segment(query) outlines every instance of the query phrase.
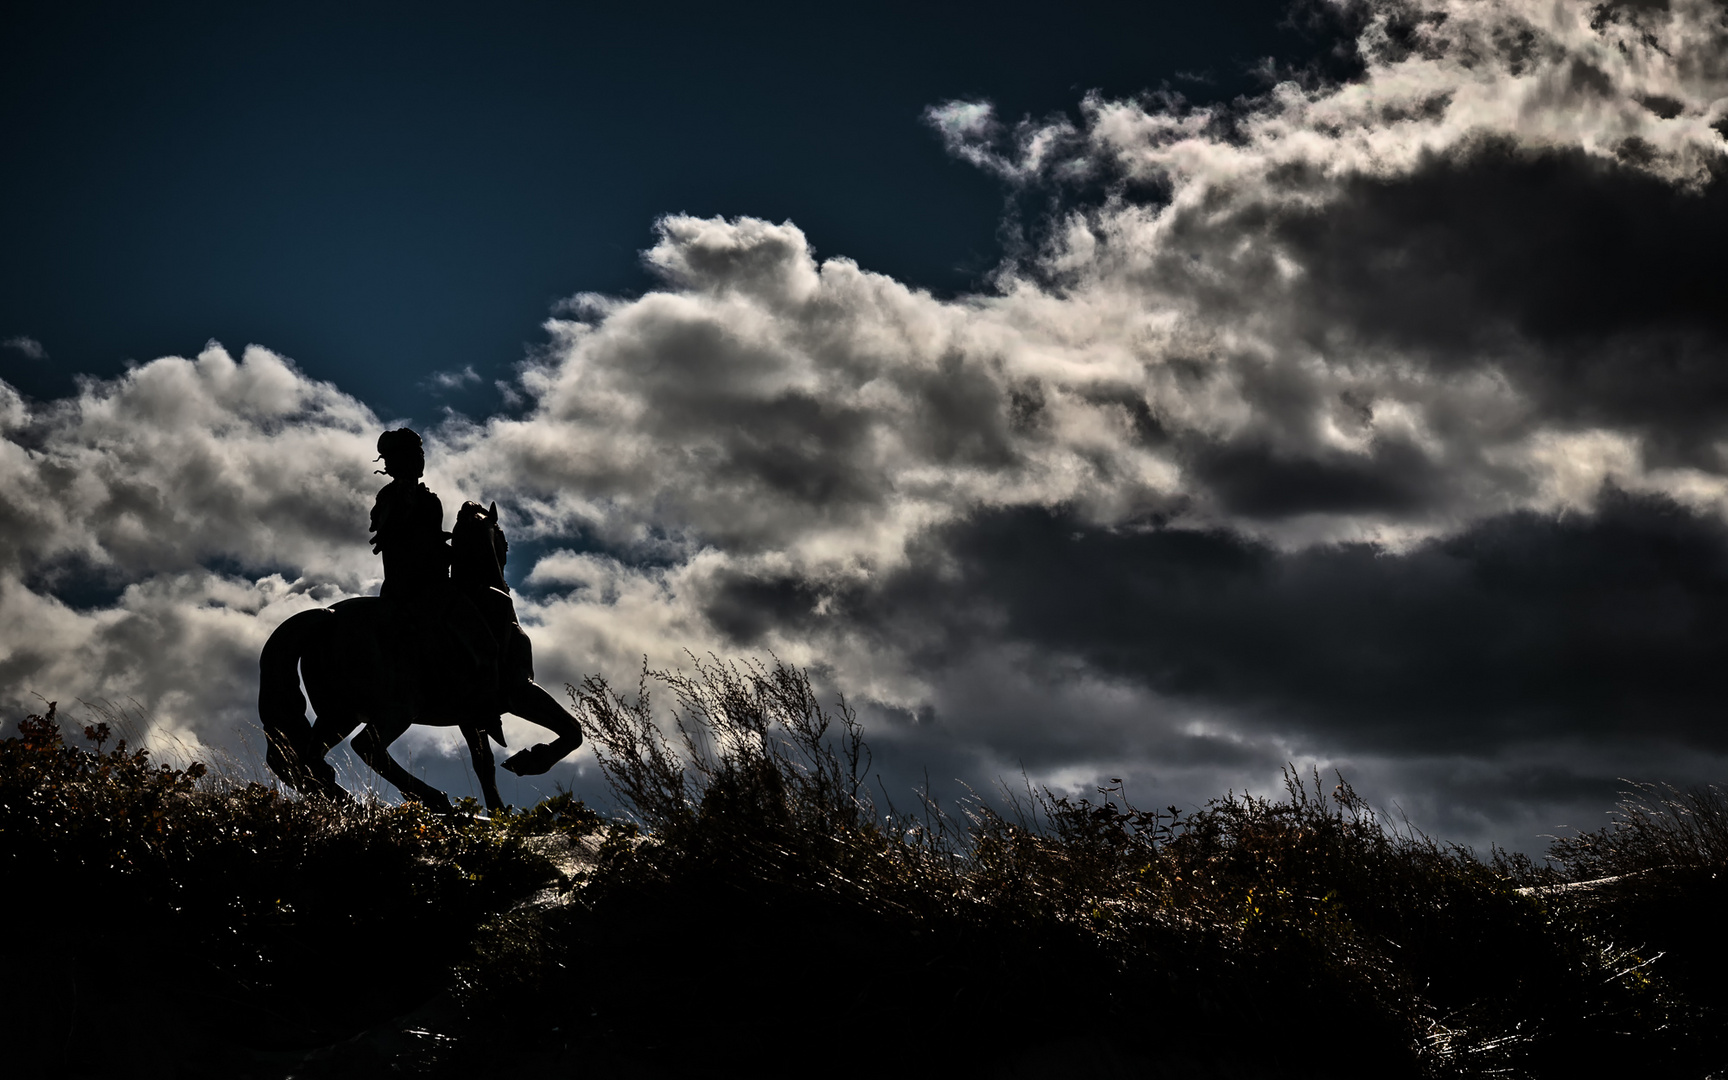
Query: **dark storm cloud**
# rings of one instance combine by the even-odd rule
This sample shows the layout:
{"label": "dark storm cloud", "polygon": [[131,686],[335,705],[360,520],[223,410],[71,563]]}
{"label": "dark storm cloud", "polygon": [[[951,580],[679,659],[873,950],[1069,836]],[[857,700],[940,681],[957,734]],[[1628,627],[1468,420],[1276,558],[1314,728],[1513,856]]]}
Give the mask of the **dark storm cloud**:
{"label": "dark storm cloud", "polygon": [[865,587],[821,590],[802,580],[724,574],[707,582],[706,613],[738,652],[796,639],[829,656],[858,650],[906,657],[912,677],[933,686],[918,720],[864,710],[891,763],[924,755],[977,785],[1025,770],[1037,780],[1084,791],[1091,778],[1127,775],[1159,798],[1202,799],[1224,786],[1276,787],[1277,769],[1291,759],[1343,770],[1366,794],[1443,836],[1540,852],[1543,834],[1600,824],[1629,777],[1696,783],[1719,779],[1728,751],[1719,705],[1728,689],[1728,530],[1718,516],[1697,514],[1664,499],[1608,492],[1594,515],[1509,514],[1397,555],[1364,543],[1282,551],[1235,534],[1154,527],[1101,529],[1060,511],[1027,508],[986,513],[919,538],[908,566]]}
{"label": "dark storm cloud", "polygon": [[1728,167],[1716,162],[1701,189],[1682,189],[1621,162],[1579,152],[1523,149],[1507,140],[1490,140],[1429,161],[1405,176],[1354,179],[1335,205],[1279,220],[1274,232],[1308,271],[1300,296],[1301,334],[1316,348],[1364,342],[1414,356],[1442,370],[1494,366],[1534,400],[1544,417],[1561,422],[1631,428],[1695,462],[1722,429],[1728,401],[1728,308],[1721,283],[1728,279]]}
{"label": "dark storm cloud", "polygon": [[1728,526],[1664,500],[1608,493],[1593,516],[1506,515],[1398,555],[1359,543],[1285,552],[1227,533],[1158,528],[1100,530],[1059,512],[1029,509],[983,514],[922,539],[917,562],[878,586],[836,597],[818,617],[808,595],[789,583],[725,581],[710,602],[719,623],[742,607],[809,626],[864,624],[886,639],[926,637],[941,626],[942,646],[919,654],[938,666],[969,650],[1008,640],[1047,654],[1066,655],[1167,696],[1224,706],[1253,725],[1300,734],[1297,741],[1377,754],[1490,753],[1507,744],[1637,736],[1720,752],[1728,749],[1720,714],[1728,676]]}
{"label": "dark storm cloud", "polygon": [[1444,500],[1449,474],[1413,444],[1399,439],[1375,439],[1366,453],[1322,452],[1286,460],[1269,447],[1244,440],[1230,444],[1198,442],[1186,456],[1195,477],[1210,490],[1226,513],[1250,519],[1275,518],[1304,513],[1382,512],[1391,515],[1417,511]]}

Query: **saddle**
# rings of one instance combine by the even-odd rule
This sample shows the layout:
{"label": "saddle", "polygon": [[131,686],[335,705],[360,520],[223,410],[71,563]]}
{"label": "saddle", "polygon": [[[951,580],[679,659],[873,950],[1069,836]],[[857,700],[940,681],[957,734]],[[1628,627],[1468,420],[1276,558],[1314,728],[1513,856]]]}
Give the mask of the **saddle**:
{"label": "saddle", "polygon": [[516,617],[512,598],[502,590],[446,587],[407,599],[398,596],[353,598],[332,607],[352,623],[355,631],[368,630],[389,675],[385,698],[408,705],[412,715],[454,717],[478,724],[504,744],[498,719],[514,689],[533,678],[531,646]]}

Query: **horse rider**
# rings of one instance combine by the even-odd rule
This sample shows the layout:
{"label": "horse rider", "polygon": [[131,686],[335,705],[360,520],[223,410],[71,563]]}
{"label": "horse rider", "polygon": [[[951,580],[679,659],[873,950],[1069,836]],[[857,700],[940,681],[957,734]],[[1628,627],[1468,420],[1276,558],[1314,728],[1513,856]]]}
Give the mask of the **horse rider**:
{"label": "horse rider", "polygon": [[414,430],[403,428],[383,432],[376,445],[390,482],[379,492],[370,516],[373,552],[383,556],[384,580],[380,593],[392,610],[388,635],[396,647],[395,656],[411,675],[412,696],[424,706],[436,702],[496,716],[497,646],[476,607],[450,586],[450,533],[443,531],[442,501],[421,481],[425,466],[423,441]]}
{"label": "horse rider", "polygon": [[442,530],[443,514],[441,500],[420,481],[425,469],[423,442],[413,429],[403,428],[383,432],[376,446],[385,465],[382,471],[392,479],[378,494],[370,519],[374,554],[382,554],[385,578],[380,596],[414,603],[436,597],[448,581],[450,562],[449,533]]}

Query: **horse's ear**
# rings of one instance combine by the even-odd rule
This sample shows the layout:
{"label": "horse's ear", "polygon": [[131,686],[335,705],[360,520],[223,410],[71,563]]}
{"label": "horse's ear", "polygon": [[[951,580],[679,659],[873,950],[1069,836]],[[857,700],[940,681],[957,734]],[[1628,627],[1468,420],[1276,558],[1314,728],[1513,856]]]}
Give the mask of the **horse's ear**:
{"label": "horse's ear", "polygon": [[491,523],[496,524],[498,517],[498,509],[495,501],[493,501],[488,512]]}

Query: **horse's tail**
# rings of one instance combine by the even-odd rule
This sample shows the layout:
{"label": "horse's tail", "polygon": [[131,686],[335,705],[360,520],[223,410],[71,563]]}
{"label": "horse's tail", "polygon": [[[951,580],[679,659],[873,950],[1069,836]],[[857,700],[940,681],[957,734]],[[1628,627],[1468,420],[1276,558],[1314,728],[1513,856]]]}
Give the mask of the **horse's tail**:
{"label": "horse's tail", "polygon": [[306,713],[307,700],[301,690],[299,664],[316,638],[331,633],[334,613],[326,607],[299,612],[282,623],[269,637],[261,654],[258,710],[267,741],[266,763],[273,773],[295,790],[305,793],[330,790],[335,784],[335,772],[318,751]]}

